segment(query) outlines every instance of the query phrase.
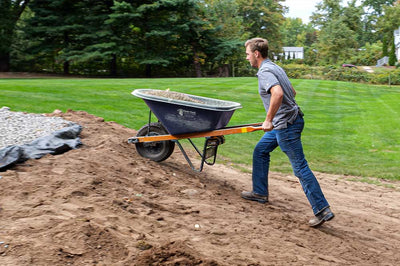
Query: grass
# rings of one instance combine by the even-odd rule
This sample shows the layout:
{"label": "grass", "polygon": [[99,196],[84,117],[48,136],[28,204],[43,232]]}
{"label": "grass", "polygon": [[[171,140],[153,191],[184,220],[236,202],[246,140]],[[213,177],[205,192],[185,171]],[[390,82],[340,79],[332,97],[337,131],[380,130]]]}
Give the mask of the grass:
{"label": "grass", "polygon": [[[296,99],[305,114],[306,125],[302,138],[307,159],[313,170],[329,173],[400,180],[399,164],[400,160],[400,88],[343,82],[311,80],[291,80],[298,93]],[[131,128],[138,129],[147,123],[149,109],[142,100],[131,95],[131,91],[137,88],[169,89],[191,94],[239,102],[244,108],[235,111],[229,125],[235,125],[262,122],[265,117],[265,112],[257,92],[257,78],[218,78],[202,79],[178,78],[176,79],[0,79],[0,106],[9,106],[11,110],[38,113],[49,113],[56,109],[64,110],[81,110],[102,117],[107,121],[114,121]],[[238,165],[251,165],[252,150],[263,132],[254,132],[226,136],[226,144],[219,147],[219,155]],[[285,155],[279,149],[273,152],[271,163],[271,171],[290,172],[291,168]]]}

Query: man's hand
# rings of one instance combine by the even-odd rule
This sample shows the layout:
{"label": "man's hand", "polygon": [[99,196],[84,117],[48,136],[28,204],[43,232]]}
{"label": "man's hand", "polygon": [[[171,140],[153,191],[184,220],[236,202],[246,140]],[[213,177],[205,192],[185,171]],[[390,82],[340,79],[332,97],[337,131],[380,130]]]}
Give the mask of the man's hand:
{"label": "man's hand", "polygon": [[265,132],[273,130],[274,126],[273,126],[272,122],[265,120],[262,125],[262,128],[264,132]]}

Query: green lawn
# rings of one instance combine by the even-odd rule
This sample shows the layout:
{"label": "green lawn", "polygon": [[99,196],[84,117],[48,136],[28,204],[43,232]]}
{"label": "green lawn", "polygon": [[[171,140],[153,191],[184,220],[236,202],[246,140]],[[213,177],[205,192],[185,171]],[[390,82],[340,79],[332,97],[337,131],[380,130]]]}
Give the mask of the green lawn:
{"label": "green lawn", "polygon": [[[297,91],[297,101],[305,113],[306,126],[303,135],[303,142],[306,156],[312,169],[318,171],[337,174],[375,177],[400,180],[400,87],[378,86],[354,83],[313,80],[291,80]],[[9,106],[11,110],[38,113],[51,113],[54,109],[69,110],[83,110],[111,121],[115,121],[128,127],[138,129],[147,123],[149,109],[142,100],[131,95],[131,91],[138,88],[168,89],[208,97],[240,102],[244,108],[235,111],[229,125],[262,122],[265,117],[265,113],[257,92],[257,78],[162,79],[0,79],[0,106]],[[250,164],[253,148],[263,132],[254,132],[226,136],[226,144],[219,147],[219,155],[239,164]],[[288,159],[278,150],[272,154],[272,171],[291,172]]]}

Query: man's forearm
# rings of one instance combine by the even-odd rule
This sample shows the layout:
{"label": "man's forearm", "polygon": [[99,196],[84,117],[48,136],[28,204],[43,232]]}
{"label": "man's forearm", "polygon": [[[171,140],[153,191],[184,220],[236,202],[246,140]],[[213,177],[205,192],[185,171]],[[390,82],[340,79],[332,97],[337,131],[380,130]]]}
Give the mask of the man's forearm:
{"label": "man's forearm", "polygon": [[266,118],[266,121],[271,122],[273,122],[272,121],[280,107],[282,103],[283,95],[283,91],[281,87],[282,86],[277,85],[277,86],[272,87],[270,91],[271,91],[271,96],[270,103]]}

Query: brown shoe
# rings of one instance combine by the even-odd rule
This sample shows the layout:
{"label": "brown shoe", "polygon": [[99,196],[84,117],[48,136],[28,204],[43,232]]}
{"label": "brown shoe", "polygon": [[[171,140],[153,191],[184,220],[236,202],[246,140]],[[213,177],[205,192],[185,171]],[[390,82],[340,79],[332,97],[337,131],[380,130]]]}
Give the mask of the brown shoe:
{"label": "brown shoe", "polygon": [[334,216],[335,216],[333,212],[332,213],[329,207],[328,207],[311,219],[310,218],[309,225],[310,226],[315,228],[320,226],[326,221],[328,221],[334,218]]}
{"label": "brown shoe", "polygon": [[258,194],[251,191],[244,191],[241,193],[241,197],[247,200],[249,200],[256,201],[260,203],[264,203],[268,202],[268,196],[263,196]]}

